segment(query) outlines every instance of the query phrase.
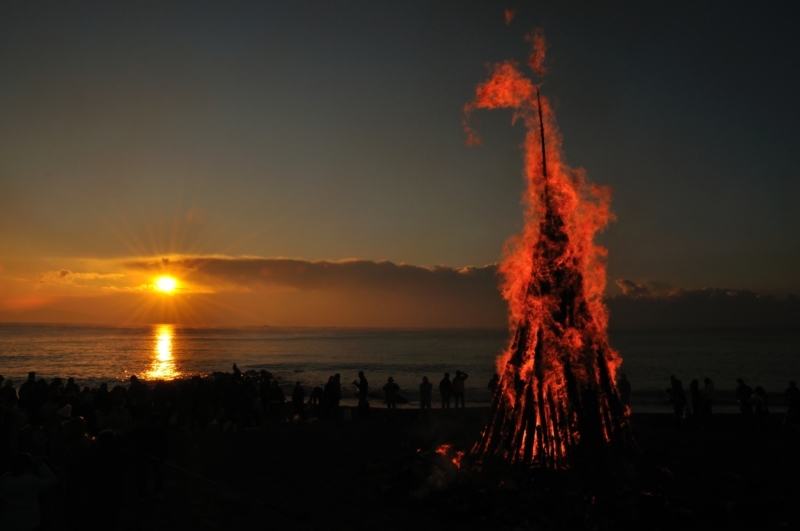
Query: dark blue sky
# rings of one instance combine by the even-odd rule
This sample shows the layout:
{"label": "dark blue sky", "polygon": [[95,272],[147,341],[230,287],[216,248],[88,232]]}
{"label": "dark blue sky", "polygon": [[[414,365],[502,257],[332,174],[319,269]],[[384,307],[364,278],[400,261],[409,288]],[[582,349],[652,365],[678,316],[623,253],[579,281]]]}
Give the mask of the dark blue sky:
{"label": "dark blue sky", "polygon": [[[56,266],[58,259],[189,254],[213,254],[336,260],[352,258],[459,267],[497,262],[504,241],[521,228],[521,127],[511,127],[508,112],[476,113],[484,146],[467,149],[460,114],[491,63],[528,54],[523,35],[536,25],[544,27],[549,46],[544,92],[556,102],[567,162],[586,169],[592,182],[611,186],[617,221],[600,238],[609,248],[609,279],[661,282],[686,288],[713,287],[800,294],[800,181],[797,163],[800,80],[799,8],[787,2],[455,2],[4,2],[0,8],[0,263],[19,276]],[[510,28],[502,23],[505,6],[519,10]]]}

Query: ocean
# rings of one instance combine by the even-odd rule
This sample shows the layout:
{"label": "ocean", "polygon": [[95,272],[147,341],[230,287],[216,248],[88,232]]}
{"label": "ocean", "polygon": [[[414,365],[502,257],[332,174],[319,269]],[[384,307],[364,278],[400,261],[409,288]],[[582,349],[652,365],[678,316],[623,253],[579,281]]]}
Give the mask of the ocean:
{"label": "ocean", "polygon": [[[74,377],[80,385],[97,386],[100,382],[121,383],[133,375],[150,380],[206,375],[216,371],[230,371],[234,362],[242,371],[267,369],[281,382],[287,395],[297,380],[308,390],[327,381],[328,376],[340,372],[345,391],[361,370],[365,372],[372,390],[377,391],[392,375],[411,408],[418,404],[418,388],[423,376],[427,376],[436,388],[445,371],[453,375],[457,369],[467,373],[466,394],[468,405],[483,406],[491,401],[487,385],[494,372],[494,359],[505,348],[509,335],[507,330],[476,330],[296,328],[251,327],[247,328],[203,328],[169,325],[115,327],[9,323],[0,325],[0,374],[20,385],[29,371],[37,371],[37,377]],[[622,369],[632,384],[631,402],[634,411],[669,411],[665,393],[671,373],[681,379],[687,391],[691,380],[709,377],[715,382],[717,409],[734,410],[733,390],[739,376],[752,386],[760,385],[768,391],[772,407],[780,406],[780,396],[790,380],[800,378],[800,330],[771,329],[745,330],[618,331],[610,333],[610,343],[624,358]],[[356,402],[346,390],[344,404]]]}

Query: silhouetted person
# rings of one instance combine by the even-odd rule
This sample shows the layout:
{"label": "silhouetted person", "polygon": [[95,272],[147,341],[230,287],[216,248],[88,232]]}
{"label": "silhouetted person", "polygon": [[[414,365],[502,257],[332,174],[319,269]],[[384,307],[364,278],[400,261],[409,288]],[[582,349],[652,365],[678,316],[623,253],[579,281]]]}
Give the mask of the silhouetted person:
{"label": "silhouetted person", "polygon": [[358,412],[360,416],[367,416],[369,412],[369,404],[368,399],[369,385],[363,371],[358,372],[359,380],[352,382],[357,387],[359,400],[358,403]]}
{"label": "silhouetted person", "polygon": [[617,387],[619,394],[620,400],[623,406],[629,407],[630,394],[631,390],[631,385],[625,373],[622,373],[617,383]]}
{"label": "silhouetted person", "polygon": [[689,397],[691,405],[692,416],[699,419],[702,408],[702,401],[701,394],[699,386],[699,382],[697,379],[693,379],[690,383],[689,388]]}
{"label": "silhouetted person", "polygon": [[273,380],[272,383],[270,393],[272,402],[281,404],[285,402],[286,400],[284,393],[277,380]]}
{"label": "silhouetted person", "polygon": [[677,379],[674,375],[670,376],[671,386],[671,395],[675,422],[676,426],[681,426],[685,414],[687,402],[686,395],[681,381]]}
{"label": "silhouetted person", "polygon": [[143,500],[148,497],[149,484],[152,477],[156,497],[161,497],[164,473],[164,462],[168,456],[168,410],[159,407],[150,414],[146,423],[136,427],[132,436],[136,449],[136,484],[138,497]]}
{"label": "silhouetted person", "polygon": [[301,419],[304,418],[304,404],[305,392],[299,381],[298,381],[293,391],[292,396],[292,403],[294,414],[299,416]]}
{"label": "silhouetted person", "polygon": [[332,391],[331,403],[332,407],[332,411],[335,417],[338,418],[339,410],[339,406],[342,395],[341,384],[341,379],[340,374],[336,373],[334,376]]}
{"label": "silhouetted person", "polygon": [[460,401],[462,409],[465,408],[465,401],[464,397],[465,385],[464,383],[468,376],[467,374],[460,371],[456,371],[456,375],[452,382],[452,388],[453,394],[455,401],[455,409],[458,409],[459,403]]}
{"label": "silhouetted person", "polygon": [[111,397],[108,388],[107,383],[102,383],[97,391],[94,395],[94,400],[95,408],[105,414],[109,413],[112,407]]}
{"label": "silhouetted person", "polygon": [[424,411],[427,410],[428,412],[431,408],[432,394],[433,385],[429,382],[427,377],[423,377],[423,380],[419,387],[420,393],[420,409]]}
{"label": "silhouetted person", "polygon": [[47,438],[46,433],[42,425],[40,416],[36,415],[19,431],[19,448],[21,452],[28,453],[34,458],[47,456]]}
{"label": "silhouetted person", "polygon": [[789,386],[785,391],[783,396],[786,407],[786,412],[783,424],[783,429],[786,431],[797,431],[798,427],[800,427],[800,390],[797,386],[795,381],[790,381]]}
{"label": "silhouetted person", "polygon": [[439,385],[439,387],[442,403],[442,409],[450,409],[450,398],[453,392],[452,382],[451,382],[449,373],[445,373],[444,376]]}
{"label": "silhouetted person", "polygon": [[761,433],[767,429],[767,421],[769,413],[766,392],[762,387],[757,386],[754,390],[749,400],[749,402],[752,407],[753,419],[755,423],[755,426],[759,433]]}
{"label": "silhouetted person", "polygon": [[233,363],[232,369],[233,371],[233,376],[236,380],[241,379],[242,375],[242,374],[236,363]]}
{"label": "silhouetted person", "polygon": [[125,499],[121,494],[125,492],[125,476],[119,471],[126,469],[127,465],[122,448],[122,440],[110,430],[104,429],[97,434],[95,447],[84,464],[87,477],[85,494],[90,507],[92,522],[101,522],[109,529],[117,529],[120,510]]}
{"label": "silhouetted person", "polygon": [[499,383],[499,376],[496,372],[492,377],[488,383],[488,386],[487,386],[490,391],[491,395],[493,396],[496,389]]}
{"label": "silhouetted person", "polygon": [[322,400],[324,415],[327,416],[332,414],[333,408],[332,404],[334,392],[334,376],[330,376],[324,387]]}
{"label": "silhouetted person", "polygon": [[318,386],[315,386],[310,395],[310,404],[314,407],[318,409],[322,406],[324,398],[324,392],[322,388]]}
{"label": "silhouetted person", "polygon": [[76,395],[80,392],[79,386],[75,382],[73,377],[69,377],[67,383],[64,389],[65,393]]}
{"label": "silhouetted person", "polygon": [[11,472],[0,478],[0,522],[4,530],[20,530],[37,529],[41,523],[39,500],[39,493],[43,490],[56,484],[56,478],[50,469],[40,460],[31,458],[28,454],[23,453],[18,455],[14,462]]}
{"label": "silhouetted person", "polygon": [[133,429],[133,420],[129,412],[124,406],[124,401],[119,398],[115,400],[113,409],[109,415],[104,418],[104,427],[119,435],[127,435],[131,433]]}
{"label": "silhouetted person", "polygon": [[392,377],[388,377],[387,383],[383,386],[383,390],[385,394],[385,398],[387,407],[392,415],[396,407],[397,394],[399,391],[399,387],[394,381]]}
{"label": "silhouetted person", "polygon": [[0,405],[3,405],[12,408],[16,406],[18,400],[17,393],[13,385],[13,381],[9,379],[5,379],[3,387],[0,390]]}
{"label": "silhouetted person", "polygon": [[703,414],[707,423],[710,422],[712,416],[715,386],[710,378],[706,377],[704,379],[703,396],[705,409]]}
{"label": "silhouetted person", "polygon": [[36,409],[36,384],[35,372],[28,372],[28,379],[20,387],[18,393],[18,408],[25,410],[32,410]]}
{"label": "silhouetted person", "polygon": [[752,415],[752,405],[749,403],[753,393],[753,389],[746,385],[742,378],[737,379],[738,386],[735,390],[735,398],[738,402],[742,419],[745,426],[750,426]]}

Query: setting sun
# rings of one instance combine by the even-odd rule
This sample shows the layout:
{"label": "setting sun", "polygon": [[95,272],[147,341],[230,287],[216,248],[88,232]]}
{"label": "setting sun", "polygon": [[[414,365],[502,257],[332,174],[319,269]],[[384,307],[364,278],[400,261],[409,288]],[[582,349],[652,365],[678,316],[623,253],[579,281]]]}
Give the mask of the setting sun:
{"label": "setting sun", "polygon": [[177,286],[177,281],[170,277],[159,277],[156,282],[156,288],[160,291],[167,293],[173,292]]}

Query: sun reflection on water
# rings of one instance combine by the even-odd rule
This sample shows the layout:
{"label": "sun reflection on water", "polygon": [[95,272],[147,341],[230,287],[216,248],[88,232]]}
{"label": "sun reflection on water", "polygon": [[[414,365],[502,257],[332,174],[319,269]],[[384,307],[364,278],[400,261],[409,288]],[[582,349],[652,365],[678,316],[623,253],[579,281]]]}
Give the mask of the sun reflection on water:
{"label": "sun reflection on water", "polygon": [[158,325],[154,330],[155,336],[154,355],[151,367],[147,374],[147,378],[153,380],[172,380],[180,375],[176,367],[173,353],[174,325]]}

